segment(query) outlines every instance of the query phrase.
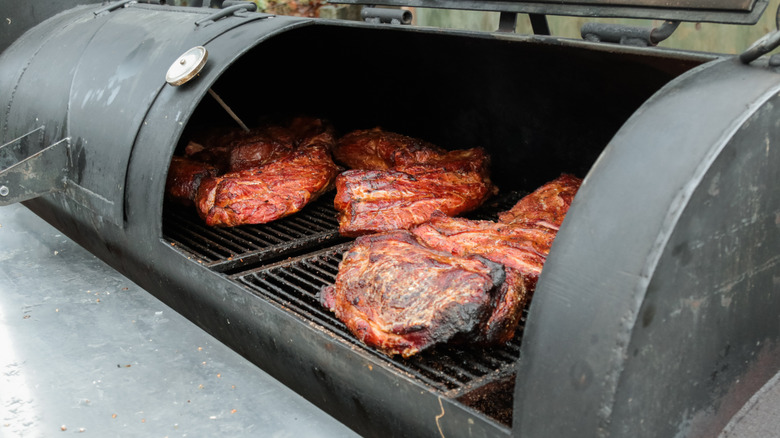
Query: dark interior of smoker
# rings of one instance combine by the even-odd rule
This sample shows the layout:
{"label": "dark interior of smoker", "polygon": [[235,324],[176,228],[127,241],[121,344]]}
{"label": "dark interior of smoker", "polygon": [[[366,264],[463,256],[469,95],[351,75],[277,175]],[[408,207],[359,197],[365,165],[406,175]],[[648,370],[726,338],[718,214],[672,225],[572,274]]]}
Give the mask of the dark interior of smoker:
{"label": "dark interior of smoker", "polygon": [[[492,178],[502,192],[472,217],[493,218],[497,212],[510,208],[520,196],[565,172],[584,177],[610,139],[631,114],[661,86],[701,62],[691,58],[597,50],[565,44],[497,40],[483,36],[373,30],[343,26],[315,25],[278,35],[252,49],[232,65],[212,87],[250,127],[262,121],[307,114],[330,120],[340,133],[376,126],[432,142],[449,149],[483,146],[492,156]],[[341,255],[350,241],[339,237],[330,193],[295,215],[269,224],[228,229],[206,227],[191,209],[165,205],[163,237],[191,259],[227,276],[258,295],[319,326],[341,340],[378,356],[390,367],[416,379],[433,390],[484,413],[502,424],[511,425],[515,364],[520,355],[521,330],[510,344],[493,348],[441,347],[406,360],[386,357],[361,345],[317,300],[318,290],[335,279]],[[176,153],[201,130],[234,126],[234,122],[206,95],[189,122]]]}

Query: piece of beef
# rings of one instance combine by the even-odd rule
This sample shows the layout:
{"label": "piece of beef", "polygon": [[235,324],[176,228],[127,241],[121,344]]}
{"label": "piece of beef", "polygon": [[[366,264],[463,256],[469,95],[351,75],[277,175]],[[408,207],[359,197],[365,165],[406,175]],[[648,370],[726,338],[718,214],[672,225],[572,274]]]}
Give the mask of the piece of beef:
{"label": "piece of beef", "polygon": [[506,223],[528,223],[540,226],[547,226],[557,230],[560,226],[569,207],[583,180],[569,174],[564,174],[554,180],[545,184],[521,200],[508,211],[499,214],[499,221]]}
{"label": "piece of beef", "polygon": [[413,228],[412,232],[423,242],[431,248],[462,256],[479,255],[505,266],[507,279],[501,294],[504,304],[497,309],[487,324],[484,339],[485,343],[504,342],[510,340],[513,336],[522,311],[535,289],[538,278],[558,230],[581,183],[580,178],[565,174],[545,184],[523,198],[508,211],[499,214],[499,222],[479,221],[435,215],[430,221]]}
{"label": "piece of beef", "polygon": [[328,138],[322,141],[330,148],[334,143],[332,127],[321,119],[306,117],[297,117],[288,122],[285,126],[272,125],[261,128],[233,139],[226,145],[229,151],[230,171],[236,171],[265,165],[290,153],[308,139],[318,136],[323,139]]}
{"label": "piece of beef", "polygon": [[334,159],[351,169],[374,170],[386,170],[401,165],[418,164],[427,162],[430,158],[444,154],[446,151],[428,142],[422,140],[383,130],[377,127],[372,129],[352,131],[339,139],[334,148]]}
{"label": "piece of beef", "polygon": [[165,196],[168,201],[172,201],[186,205],[192,205],[197,190],[203,178],[214,176],[219,173],[219,169],[209,164],[197,161],[184,157],[174,156],[170,165],[166,182]]}
{"label": "piece of beef", "polygon": [[546,241],[555,232],[545,228],[529,230],[490,221],[480,221],[449,217],[438,214],[425,223],[415,227],[410,231],[428,247],[462,257],[478,255],[504,266],[506,274],[506,280],[498,294],[500,298],[480,337],[475,337],[475,342],[485,344],[499,344],[512,340],[524,308],[531,295],[546,255],[543,244],[537,244],[537,238]]}
{"label": "piece of beef", "polygon": [[566,174],[545,184],[516,203],[510,210],[500,213],[498,222],[470,220],[462,218],[450,218],[443,215],[437,215],[427,222],[411,230],[427,244],[437,249],[445,250],[458,255],[478,254],[516,270],[534,279],[538,276],[558,230],[581,183],[579,178]]}
{"label": "piece of beef", "polygon": [[[359,314],[358,323],[346,323],[353,333],[366,343],[390,354],[400,353],[408,356],[422,349],[416,339],[408,339],[406,334],[393,332],[389,334],[377,329],[372,318],[376,314],[365,308],[380,303],[393,301],[397,297],[406,300],[408,295],[417,293],[445,295],[452,294],[451,290],[426,290],[410,289],[401,279],[414,274],[417,282],[429,275],[438,275],[418,253],[428,251],[438,254],[447,254],[454,258],[488,260],[504,268],[504,281],[491,292],[492,299],[482,302],[484,307],[478,313],[486,318],[465,336],[434,339],[429,336],[425,338],[425,347],[439,342],[466,341],[485,345],[505,343],[513,338],[524,308],[531,296],[553,241],[581,181],[575,177],[565,175],[546,184],[524,198],[510,210],[512,216],[502,215],[507,221],[472,220],[449,217],[439,212],[432,215],[429,221],[411,228],[409,238],[405,231],[386,232],[359,238],[353,248],[345,255],[333,286],[326,287],[322,293],[322,303],[344,321],[343,315],[352,318]],[[431,305],[427,313],[417,308],[414,315],[426,315],[427,319],[419,324],[429,327],[436,325],[441,317],[437,306]],[[352,309],[361,301],[362,294],[372,295],[372,299],[358,309]],[[381,272],[376,275],[366,275],[375,263],[381,263]],[[393,349],[386,345],[405,345],[404,342],[416,346],[412,349]],[[425,286],[433,288],[438,287],[435,280]]]}
{"label": "piece of beef", "polygon": [[338,169],[333,162],[330,153],[334,143],[332,126],[319,119],[298,116],[284,125],[266,125],[247,132],[235,130],[225,132],[211,131],[201,135],[198,142],[192,141],[184,149],[185,157],[173,157],[166,192],[167,200],[192,201],[207,224],[217,226],[232,226],[250,223],[265,223],[294,213],[331,187]]}
{"label": "piece of beef", "polygon": [[293,142],[281,140],[266,133],[258,133],[258,134],[228,148],[228,157],[229,167],[231,171],[237,171],[265,165],[282,157],[291,153],[294,148]]}
{"label": "piece of beef", "polygon": [[211,163],[225,171],[236,171],[264,165],[289,153],[303,141],[314,136],[325,133],[333,136],[333,128],[326,122],[318,118],[304,117],[296,117],[283,124],[268,124],[252,129],[248,132],[234,129],[224,132],[217,130],[203,135],[199,142],[190,142],[185,150],[185,155],[198,161]]}
{"label": "piece of beef", "polygon": [[400,354],[404,357],[409,357],[437,343],[453,341],[466,341],[473,336],[478,336],[489,318],[497,300],[497,294],[504,280],[504,272],[500,265],[478,256],[466,257],[454,256],[446,252],[434,250],[422,244],[407,230],[397,231],[360,237],[344,256],[334,285],[324,288],[320,296],[321,303],[338,317],[357,338],[389,355]]}
{"label": "piece of beef", "polygon": [[481,148],[445,152],[427,153],[423,162],[415,163],[408,156],[399,161],[406,163],[388,169],[372,170],[349,170],[339,175],[336,182],[337,194],[333,205],[338,212],[339,232],[346,236],[356,236],[369,233],[399,229],[405,229],[428,220],[435,211],[452,216],[473,210],[498,191],[489,178],[489,155]]}
{"label": "piece of beef", "polygon": [[195,202],[198,212],[209,226],[230,226],[266,223],[300,211],[303,207],[329,189],[338,171],[338,167],[333,163],[330,153],[332,138],[328,133],[322,133],[304,141],[289,153],[261,166],[232,171],[222,175],[203,179],[196,195]]}

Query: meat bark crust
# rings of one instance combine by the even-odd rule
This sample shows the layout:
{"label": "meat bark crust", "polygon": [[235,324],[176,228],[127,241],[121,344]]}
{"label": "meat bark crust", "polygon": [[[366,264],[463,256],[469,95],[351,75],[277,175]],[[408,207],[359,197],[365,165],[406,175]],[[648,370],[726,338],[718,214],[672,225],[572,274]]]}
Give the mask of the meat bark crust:
{"label": "meat bark crust", "polygon": [[505,223],[526,223],[538,226],[546,226],[557,230],[560,226],[576,193],[581,185],[582,180],[570,174],[564,174],[556,179],[540,187],[530,195],[522,199],[513,207],[509,210],[499,214],[499,221]]}
{"label": "meat bark crust", "polygon": [[267,125],[247,132],[235,131],[224,133],[210,132],[199,142],[191,141],[185,149],[185,157],[172,157],[166,189],[166,199],[195,205],[198,213],[208,225],[226,227],[247,224],[262,224],[293,214],[331,188],[339,169],[332,160],[331,149],[335,143],[332,126],[320,119],[297,116],[285,125]]}
{"label": "meat bark crust", "polygon": [[[321,299],[323,305],[335,313],[360,340],[390,355],[399,354],[408,357],[436,343],[465,342],[487,345],[505,343],[513,338],[523,311],[529,301],[556,234],[581,183],[581,179],[568,175],[562,175],[525,197],[507,212],[500,214],[504,221],[473,220],[449,217],[441,213],[434,214],[430,220],[407,231],[392,231],[359,238],[345,255],[334,284],[323,289]],[[432,276],[438,275],[423,254],[429,253],[449,255],[449,263],[455,263],[453,259],[486,260],[503,267],[504,279],[491,291],[489,300],[484,299],[484,292],[456,291],[454,287],[445,290]],[[480,315],[478,324],[461,327],[462,332],[436,338],[437,332],[430,328],[447,319],[444,306],[415,300],[414,295],[445,297],[450,294],[457,296],[456,301],[482,306],[479,310],[471,309],[471,313]],[[412,331],[394,332],[386,321],[408,318],[401,307],[395,310],[394,318],[378,317],[387,302],[407,303],[414,302],[416,307],[411,313],[419,326],[427,328],[422,340]],[[463,299],[470,293],[475,295],[473,299]],[[406,284],[406,280],[414,282],[414,288]],[[455,312],[454,306],[446,311]]]}
{"label": "meat bark crust", "polygon": [[409,357],[437,343],[453,341],[479,335],[489,318],[505,276],[503,267],[480,256],[460,257],[423,246],[409,231],[399,230],[391,232],[360,237],[344,256],[335,284],[324,288],[320,295],[321,303],[335,314],[359,340],[389,355],[400,354],[404,357]]}
{"label": "meat bark crust", "polygon": [[415,165],[386,171],[352,170],[344,172],[337,177],[336,184],[337,194],[333,205],[338,210],[339,232],[345,236],[356,236],[369,233],[409,228],[427,220],[437,211],[449,215],[456,215],[473,210],[494,194],[492,185],[485,182],[481,174],[470,170],[452,171],[437,165]]}
{"label": "meat bark crust", "polygon": [[334,148],[333,154],[336,160],[351,169],[374,170],[386,170],[400,165],[427,162],[431,156],[437,156],[445,153],[445,150],[422,140],[383,130],[377,127],[372,129],[352,131],[339,139]]}
{"label": "meat bark crust", "polygon": [[261,224],[273,221],[300,211],[303,207],[329,189],[338,172],[338,168],[332,161],[327,143],[316,137],[292,152],[263,166],[250,168],[227,173],[218,177],[204,178],[200,185],[195,201],[198,212],[207,225],[228,227],[244,224]]}
{"label": "meat bark crust", "polygon": [[207,177],[216,176],[219,172],[218,168],[209,164],[184,157],[174,156],[171,162],[166,182],[165,196],[167,201],[173,201],[185,205],[192,205],[198,189],[202,180]]}
{"label": "meat bark crust", "polygon": [[447,151],[424,141],[376,129],[356,131],[343,137],[334,149],[335,158],[352,169],[339,175],[336,181],[337,193],[334,206],[338,212],[339,233],[346,236],[357,236],[370,233],[409,228],[427,220],[437,211],[452,216],[474,210],[498,191],[489,178],[490,156],[481,148]]}

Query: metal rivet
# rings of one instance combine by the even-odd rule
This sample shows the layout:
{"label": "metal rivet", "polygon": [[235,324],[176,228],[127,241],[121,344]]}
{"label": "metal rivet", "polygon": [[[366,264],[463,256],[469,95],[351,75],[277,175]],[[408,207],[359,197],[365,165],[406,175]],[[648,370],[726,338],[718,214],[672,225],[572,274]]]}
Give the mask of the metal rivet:
{"label": "metal rivet", "polygon": [[10,191],[8,187],[3,185],[4,186],[0,186],[0,196],[4,196],[2,197],[8,196],[8,195]]}

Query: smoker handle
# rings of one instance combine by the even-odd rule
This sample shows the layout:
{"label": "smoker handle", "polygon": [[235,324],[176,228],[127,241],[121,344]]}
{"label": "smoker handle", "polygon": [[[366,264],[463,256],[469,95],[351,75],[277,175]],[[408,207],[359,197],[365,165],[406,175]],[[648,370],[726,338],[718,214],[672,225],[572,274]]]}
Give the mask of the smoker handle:
{"label": "smoker handle", "polygon": [[654,46],[670,37],[678,27],[680,23],[679,21],[666,21],[659,26],[651,28],[647,27],[639,27],[608,23],[599,23],[589,22],[584,24],[581,28],[581,35],[584,40],[595,42],[606,42],[637,46]]}
{"label": "smoker handle", "polygon": [[780,44],[780,7],[777,8],[775,20],[777,30],[765,35],[755,42],[747,49],[739,55],[740,61],[745,64],[749,64],[753,61],[777,48]]}
{"label": "smoker handle", "polygon": [[64,190],[68,179],[69,171],[69,159],[70,139],[66,138],[52,144],[35,153],[26,156],[19,151],[33,144],[37,138],[42,140],[43,126],[19,138],[0,146],[0,176],[0,207],[36,198],[42,195],[58,191]]}
{"label": "smoker handle", "polygon": [[245,1],[240,1],[217,12],[195,22],[195,26],[200,26],[207,25],[225,17],[235,14],[236,12],[244,10],[250,12],[254,12],[258,9],[256,3]]}
{"label": "smoker handle", "polygon": [[741,62],[745,64],[749,64],[753,61],[777,48],[780,44],[780,31],[775,31],[765,35],[754,43],[746,50],[739,55]]}

